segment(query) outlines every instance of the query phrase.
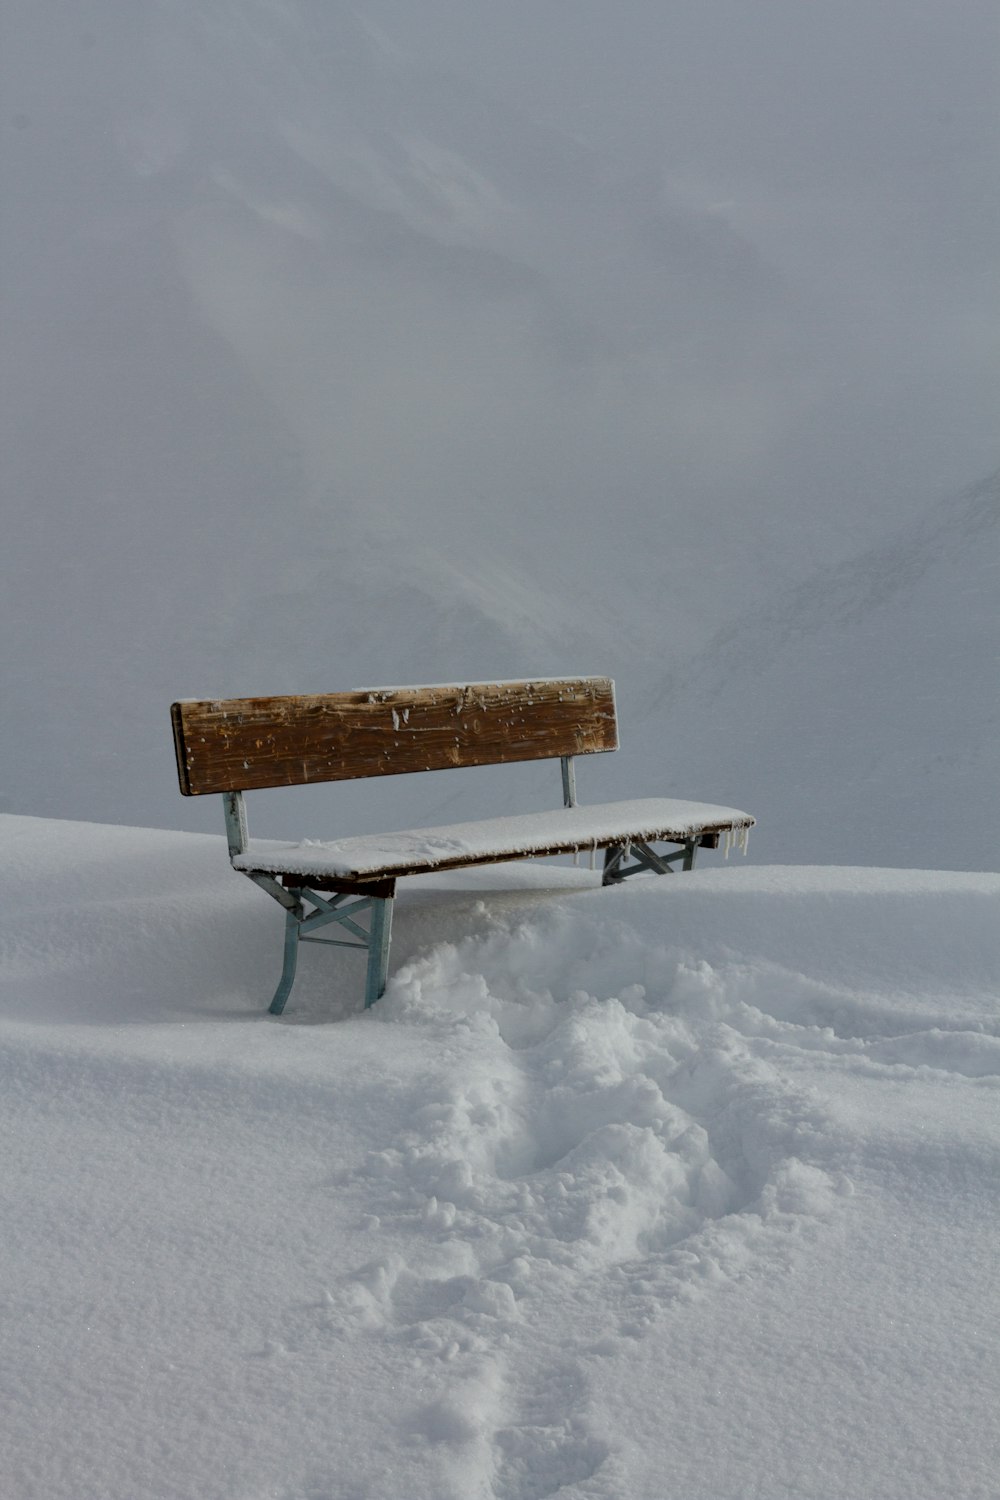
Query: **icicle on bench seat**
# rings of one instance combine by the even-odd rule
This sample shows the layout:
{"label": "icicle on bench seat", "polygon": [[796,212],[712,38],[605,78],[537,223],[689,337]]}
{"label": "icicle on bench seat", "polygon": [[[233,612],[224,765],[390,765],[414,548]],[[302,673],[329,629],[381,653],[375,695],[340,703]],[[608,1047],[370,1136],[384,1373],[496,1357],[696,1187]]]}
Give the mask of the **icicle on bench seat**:
{"label": "icicle on bench seat", "polygon": [[[615,750],[618,744],[613,682],[603,677],[366,690],[323,696],[181,701],[171,706],[178,771],[183,795],[222,793],[232,867],[258,884],[286,910],[284,967],[270,1010],[281,1014],[294,981],[299,941],[313,941],[367,949],[366,1007],[382,995],[386,983],[395,881],[405,876],[510,860],[604,850],[603,883],[609,886],[639,872],[670,873],[675,862],[690,871],[698,847],[717,847],[721,837],[744,848],[753,817],[732,808],[670,799],[644,799],[581,807],[576,803],[574,755]],[[292,843],[248,838],[244,790],[462,766],[505,763],[540,758],[561,760],[563,808],[365,837]],[[340,939],[315,937],[315,930],[336,923],[350,936]],[[658,842],[680,846],[671,852],[653,850]],[[367,913],[367,930],[355,919]]]}

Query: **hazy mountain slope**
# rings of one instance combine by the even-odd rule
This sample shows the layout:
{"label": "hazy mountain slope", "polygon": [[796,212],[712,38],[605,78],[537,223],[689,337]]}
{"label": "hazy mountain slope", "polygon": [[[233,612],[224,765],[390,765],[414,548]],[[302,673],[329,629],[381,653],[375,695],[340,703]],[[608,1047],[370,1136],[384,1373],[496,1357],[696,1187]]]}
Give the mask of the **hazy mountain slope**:
{"label": "hazy mountain slope", "polygon": [[664,754],[669,790],[735,801],[759,816],[754,848],[758,857],[994,869],[1000,856],[1000,723],[1000,550],[997,476],[935,508],[922,520],[849,563],[827,570],[729,630],[683,672],[666,680],[646,723],[649,731],[665,714],[671,727]]}
{"label": "hazy mountain slope", "polygon": [[[870,515],[857,500],[859,453],[829,459],[850,429],[838,339],[841,288],[778,252],[757,179],[747,178],[742,215],[685,165],[685,140],[673,138],[662,168],[609,161],[568,130],[513,109],[469,74],[416,64],[359,9],[342,3],[85,0],[9,0],[3,34],[2,401],[4,546],[0,554],[0,694],[5,706],[0,803],[30,813],[214,827],[215,811],[176,799],[165,713],[175,695],[336,688],[391,681],[589,671],[614,673],[626,713],[626,743],[680,732],[672,715],[639,727],[649,679],[679,666],[770,587],[806,576],[819,556],[839,557],[920,502],[893,469]],[[382,791],[380,817],[470,812],[480,792]],[[633,789],[625,764],[588,768],[584,795]],[[348,791],[337,804],[350,825],[359,793]]]}
{"label": "hazy mountain slope", "polygon": [[[5,104],[3,274],[4,702],[10,704],[0,797],[19,810],[149,822],[200,817],[175,801],[163,730],[166,705],[177,694],[348,686],[383,680],[589,669],[623,672],[665,638],[677,661],[748,596],[769,552],[762,536],[745,583],[738,584],[745,547],[705,538],[712,516],[732,507],[730,469],[750,481],[795,406],[794,294],[722,220],[669,202],[659,181],[606,176],[590,148],[512,110],[468,80],[415,68],[348,5],[236,3],[226,8],[101,0],[45,6],[11,0],[4,31]],[[708,545],[720,587],[707,594],[698,581]],[[653,614],[635,602],[659,590]]]}

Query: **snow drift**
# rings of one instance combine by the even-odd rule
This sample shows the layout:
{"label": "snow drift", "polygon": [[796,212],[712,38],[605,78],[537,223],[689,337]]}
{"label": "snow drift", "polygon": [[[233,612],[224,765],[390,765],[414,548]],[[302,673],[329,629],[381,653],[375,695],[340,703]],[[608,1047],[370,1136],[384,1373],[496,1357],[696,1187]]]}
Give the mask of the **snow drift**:
{"label": "snow drift", "polygon": [[305,953],[293,1008],[281,1023],[263,1014],[278,961],[280,913],[228,870],[222,838],[6,817],[0,1013],[5,1342],[0,1457],[7,1492],[21,1500],[438,1500],[709,1500],[757,1493],[771,1500],[934,1500],[942,1494],[985,1500],[995,1490],[1000,1343],[994,1280],[1000,1152],[1000,876],[880,870],[722,866],[603,891],[587,871],[531,864],[403,883],[388,994],[369,1014],[358,1013],[352,954]]}

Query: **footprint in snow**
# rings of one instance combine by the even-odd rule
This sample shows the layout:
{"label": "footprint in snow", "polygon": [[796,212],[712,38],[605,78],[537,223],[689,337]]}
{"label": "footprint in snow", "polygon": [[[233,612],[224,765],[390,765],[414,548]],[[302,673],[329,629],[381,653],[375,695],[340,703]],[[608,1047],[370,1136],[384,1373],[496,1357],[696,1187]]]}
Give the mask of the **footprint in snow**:
{"label": "footprint in snow", "polygon": [[545,1500],[594,1479],[609,1459],[609,1446],[589,1430],[585,1414],[588,1392],[579,1366],[568,1363],[551,1368],[532,1390],[518,1400],[515,1420],[498,1428],[493,1436],[494,1468],[491,1491],[496,1500]]}

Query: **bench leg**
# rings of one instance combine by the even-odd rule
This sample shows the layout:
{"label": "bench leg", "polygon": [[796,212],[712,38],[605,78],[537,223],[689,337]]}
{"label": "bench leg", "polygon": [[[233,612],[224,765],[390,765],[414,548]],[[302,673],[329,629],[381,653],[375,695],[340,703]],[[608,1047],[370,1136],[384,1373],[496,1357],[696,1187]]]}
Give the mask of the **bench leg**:
{"label": "bench leg", "polygon": [[270,1006],[270,1013],[274,1015],[282,1014],[294,981],[298,956],[299,926],[302,915],[302,908],[299,904],[296,909],[286,909],[283,971],[276,991]]}
{"label": "bench leg", "polygon": [[365,1008],[371,1007],[384,993],[387,981],[388,961],[390,944],[393,897],[372,899],[365,1001]]}
{"label": "bench leg", "polygon": [[605,847],[602,882],[605,886],[619,882],[623,877],[619,872],[625,858],[625,846],[611,846]]}
{"label": "bench leg", "polygon": [[[291,893],[296,897],[294,906],[286,909],[283,968],[279,983],[269,1008],[272,1015],[282,1015],[294,982],[300,942],[318,942],[340,947],[363,948],[368,953],[365,999],[366,1009],[382,996],[386,988],[391,930],[393,896],[363,896],[342,910],[337,907],[356,891],[335,893],[329,898],[309,890],[296,890]],[[357,937],[358,941],[331,940],[312,936],[313,929],[337,922]],[[370,907],[370,924],[367,932],[353,920],[353,914]],[[317,908],[307,918],[304,914],[303,895]],[[395,883],[385,882],[382,888],[392,892]]]}

